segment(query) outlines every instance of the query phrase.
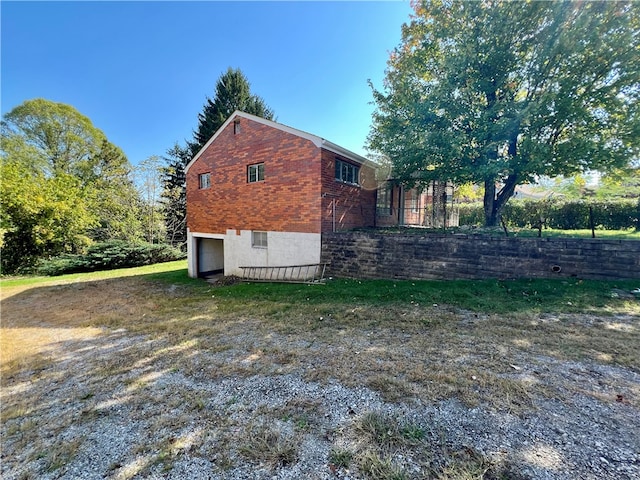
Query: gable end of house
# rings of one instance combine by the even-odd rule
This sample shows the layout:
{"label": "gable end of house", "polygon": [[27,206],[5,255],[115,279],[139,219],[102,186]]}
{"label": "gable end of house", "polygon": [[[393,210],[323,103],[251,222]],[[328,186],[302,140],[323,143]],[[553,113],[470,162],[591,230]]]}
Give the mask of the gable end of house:
{"label": "gable end of house", "polygon": [[325,149],[347,158],[352,161],[362,165],[367,165],[374,169],[378,166],[370,160],[349,150],[323,138],[273,121],[237,110],[236,110],[221,126],[186,166],[184,171],[188,171],[191,166],[198,160],[207,149],[216,139],[231,123],[243,118],[249,120],[262,124],[310,141],[317,147]]}

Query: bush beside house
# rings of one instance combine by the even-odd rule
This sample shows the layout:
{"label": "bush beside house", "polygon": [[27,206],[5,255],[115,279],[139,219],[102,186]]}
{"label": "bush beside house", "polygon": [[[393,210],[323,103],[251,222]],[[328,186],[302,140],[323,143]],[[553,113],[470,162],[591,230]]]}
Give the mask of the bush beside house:
{"label": "bush beside house", "polygon": [[67,254],[54,257],[41,261],[37,269],[38,273],[52,276],[73,273],[78,273],[121,268],[135,267],[182,259],[186,258],[186,254],[178,249],[165,244],[133,243],[122,241],[110,241],[96,244],[89,247],[86,254],[82,255]]}

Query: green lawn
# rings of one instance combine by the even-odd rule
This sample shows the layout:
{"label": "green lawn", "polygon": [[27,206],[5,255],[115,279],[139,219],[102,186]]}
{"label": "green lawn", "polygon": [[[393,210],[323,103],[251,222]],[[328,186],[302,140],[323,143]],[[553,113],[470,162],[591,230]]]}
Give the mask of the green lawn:
{"label": "green lawn", "polygon": [[[626,240],[640,240],[640,231],[633,229],[627,230],[595,230],[595,238],[611,240],[615,239]],[[552,238],[556,237],[565,238],[592,238],[592,234],[591,230],[569,230],[547,229],[542,229],[542,238],[548,237]],[[519,237],[538,237],[538,229],[522,229],[514,229],[510,232],[510,236]]]}
{"label": "green lawn", "polygon": [[[237,416],[218,413],[235,407],[236,397],[209,409],[210,391],[153,390],[153,375],[179,375],[197,386],[217,381],[249,382],[252,378],[288,375],[307,383],[371,389],[387,403],[440,402],[454,397],[464,407],[479,407],[522,416],[535,415],[540,401],[560,402],[586,393],[610,405],[622,400],[631,408],[640,408],[640,397],[635,387],[614,376],[601,376],[591,390],[563,373],[565,362],[587,362],[639,372],[640,300],[629,292],[640,287],[640,281],[533,280],[413,281],[332,279],[323,285],[240,283],[218,286],[188,277],[184,260],[145,267],[45,278],[3,279],[2,326],[0,330],[0,368],[7,385],[40,385],[37,396],[30,389],[3,403],[3,420],[11,422],[12,441],[38,450],[56,470],[64,467],[55,458],[71,458],[84,439],[70,444],[67,437],[58,439],[64,455],[50,448],[50,438],[42,433],[42,424],[62,432],[83,417],[91,421],[98,415],[98,399],[113,398],[127,385],[126,403],[157,428],[140,449],[151,460],[138,475],[147,476],[158,464],[165,473],[173,469],[176,456],[171,454],[175,431],[206,424],[217,435],[196,437],[191,448],[198,455],[218,454],[220,471],[243,464],[272,469],[274,476],[283,462],[295,462],[306,438],[327,439],[321,397],[306,396]],[[335,467],[359,472],[359,478],[374,479],[412,478],[409,466],[421,465],[424,478],[520,478],[508,475],[517,457],[494,463],[474,449],[449,450],[446,435],[428,423],[414,424],[378,411],[363,411],[333,432],[338,438],[327,458]],[[55,366],[75,353],[97,345],[109,345],[95,359],[89,355],[73,374],[87,383],[75,401],[79,409],[70,408],[47,423],[38,416],[47,409],[61,373]],[[113,333],[133,339],[111,354]],[[291,434],[285,438],[269,427],[286,423]],[[490,470],[486,476],[471,476],[471,472]]]}
{"label": "green lawn", "polygon": [[[640,287],[640,280],[603,281],[571,279],[495,280],[376,280],[330,279],[323,285],[267,283],[240,283],[215,288],[217,298],[225,300],[229,308],[242,308],[243,304],[258,302],[268,304],[285,302],[290,305],[351,304],[378,306],[408,303],[418,305],[429,306],[434,304],[447,305],[476,312],[495,313],[536,312],[584,312],[619,305],[620,299],[612,292],[616,290],[631,291]],[[28,277],[0,280],[0,288],[20,287],[116,279],[121,277],[140,276],[148,280],[181,285],[191,285],[193,296],[206,295],[211,289],[210,285],[200,279],[192,279],[187,276],[186,260],[171,262],[141,267],[97,272],[65,275],[57,277]]]}
{"label": "green lawn", "polygon": [[101,280],[128,276],[147,275],[161,273],[163,278],[171,277],[171,272],[179,271],[178,278],[182,277],[186,277],[186,260],[175,261],[151,265],[146,266],[85,273],[70,274],[52,277],[46,276],[7,277],[0,279],[0,288],[16,287],[21,286],[32,286],[54,282],[61,283],[81,282]]}
{"label": "green lawn", "polygon": [[[489,227],[463,226],[461,227],[451,227],[446,229],[438,228],[406,227],[378,228],[372,231],[391,233],[417,234],[415,235],[435,234],[437,235],[450,234],[486,235],[495,236],[506,236],[502,227]],[[623,230],[603,230],[595,229],[595,239],[620,240],[640,240],[640,230],[631,229]],[[541,231],[541,238],[584,238],[588,239],[592,238],[592,231],[588,229],[578,230],[563,230],[546,228]],[[534,228],[528,228],[508,227],[508,237],[514,237],[527,238],[538,237],[539,231]]]}

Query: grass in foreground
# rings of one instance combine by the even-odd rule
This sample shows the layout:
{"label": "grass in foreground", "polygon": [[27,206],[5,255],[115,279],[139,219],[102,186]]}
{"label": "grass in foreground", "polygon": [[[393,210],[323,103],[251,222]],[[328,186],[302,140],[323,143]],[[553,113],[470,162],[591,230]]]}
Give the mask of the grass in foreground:
{"label": "grass in foreground", "polygon": [[[46,340],[46,331],[56,327],[68,329],[70,335],[95,335],[101,326],[120,327],[146,334],[194,335],[196,341],[221,323],[250,319],[264,320],[269,328],[286,334],[295,332],[356,333],[359,327],[392,329],[403,328],[408,320],[413,329],[447,327],[464,315],[488,315],[493,317],[489,333],[498,331],[504,321],[510,326],[515,321],[520,334],[531,335],[540,326],[530,318],[541,315],[591,314],[613,317],[618,314],[640,315],[640,298],[629,293],[640,286],[640,281],[543,280],[415,281],[332,279],[325,285],[246,283],[214,287],[201,280],[188,278],[183,260],[145,267],[53,277],[37,277],[1,281],[3,301],[3,334],[0,338],[5,364],[9,350],[12,357],[29,356],[31,347],[38,350]],[[623,350],[614,356],[603,354],[602,358],[616,357],[626,364],[634,357]],[[543,342],[548,345],[566,340],[561,330]],[[26,295],[30,301],[12,301],[11,296]],[[555,330],[558,322],[545,325],[546,330]],[[618,327],[613,326],[607,333],[615,336]],[[137,318],[133,323],[124,319],[130,316]],[[21,319],[35,318],[26,325]],[[45,338],[38,341],[39,331]],[[567,333],[569,340],[578,338]],[[379,382],[388,383],[383,377]]]}
{"label": "grass in foreground", "polygon": [[471,448],[454,450],[447,446],[444,434],[432,426],[420,426],[404,420],[391,417],[383,413],[371,411],[364,414],[356,420],[352,434],[358,439],[354,441],[354,451],[339,451],[334,453],[333,457],[340,461],[344,458],[357,459],[359,469],[367,474],[368,478],[385,480],[390,479],[400,480],[414,478],[407,471],[406,465],[420,465],[422,471],[427,473],[421,478],[438,479],[463,479],[508,478],[514,480],[521,478],[514,472],[508,471],[508,466],[493,464]]}
{"label": "grass in foreground", "polygon": [[[126,388],[141,405],[158,401],[145,395],[148,377],[128,377],[133,365],[143,364],[164,371],[177,372],[195,381],[291,374],[319,383],[337,381],[347,386],[367,386],[389,402],[436,401],[455,398],[464,404],[518,414],[535,409],[536,398],[545,397],[561,401],[572,393],[529,381],[541,358],[595,362],[640,370],[639,300],[612,295],[615,289],[625,292],[639,287],[638,282],[612,282],[568,280],[474,281],[378,281],[332,280],[325,285],[241,284],[217,287],[187,277],[183,261],[165,265],[50,279],[21,280],[17,283],[3,282],[3,306],[2,345],[21,345],[14,359],[2,362],[3,382],[26,374],[32,382],[49,375],[49,368],[67,349],[59,337],[32,343],[28,334],[40,328],[58,335],[101,335],[101,329],[123,328],[153,340],[118,352],[89,373],[94,377],[94,390],[82,392],[81,401],[91,404],[103,383],[126,377]],[[435,478],[482,478],[488,473],[498,478],[505,472],[472,450],[449,450],[437,431],[376,412],[365,412],[348,425],[344,435],[353,442],[333,447],[326,463],[336,469],[353,469],[367,478],[411,478],[400,458],[408,459]],[[178,417],[157,418],[158,431],[189,425],[194,416],[221,433],[216,445],[189,447],[216,456],[219,465],[230,468],[240,460],[277,470],[296,461],[302,437],[325,434],[318,430],[324,414],[312,397],[261,412],[261,421],[248,417],[246,426],[228,425],[228,416],[206,408],[206,400],[176,392],[163,404],[186,411]],[[159,452],[154,464],[170,470],[178,447],[164,437],[140,447],[143,452]],[[601,378],[598,391],[579,391],[610,402],[601,392],[615,391],[631,404],[640,406],[637,390],[612,388],[614,379]],[[29,416],[33,408],[30,399],[3,405],[3,421]],[[20,426],[25,445],[39,434],[24,421]],[[47,464],[53,469],[74,453],[63,451]],[[291,427],[286,435],[271,426],[279,423]],[[87,407],[87,422],[97,414]]]}

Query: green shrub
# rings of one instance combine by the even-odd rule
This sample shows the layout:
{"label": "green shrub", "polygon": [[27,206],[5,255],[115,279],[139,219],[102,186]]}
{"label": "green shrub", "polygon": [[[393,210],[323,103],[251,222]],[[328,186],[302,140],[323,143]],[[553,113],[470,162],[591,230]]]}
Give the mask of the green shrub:
{"label": "green shrub", "polygon": [[473,203],[464,203],[458,204],[459,220],[460,225],[484,225],[484,215],[483,204],[475,202]]}
{"label": "green shrub", "polygon": [[120,240],[97,243],[89,247],[85,255],[62,255],[41,261],[37,269],[38,273],[52,276],[73,273],[78,273],[121,268],[135,267],[182,259],[186,256],[183,252],[166,244],[130,243]]}
{"label": "green shrub", "polygon": [[626,199],[613,202],[607,202],[601,201],[590,203],[593,207],[594,221],[594,225],[607,229],[611,229],[634,228],[640,231],[640,200],[637,201]]}
{"label": "green shrub", "polygon": [[[626,199],[606,201],[598,200],[576,200],[547,199],[543,200],[511,200],[503,207],[502,218],[509,227],[530,228],[536,228],[541,221],[545,227],[564,230],[590,229],[590,207],[593,215],[594,227],[599,229],[614,230],[622,230],[632,228],[640,230],[640,201]],[[485,222],[482,203],[464,204],[459,205],[460,225],[481,225]]]}
{"label": "green shrub", "polygon": [[36,270],[39,274],[50,276],[55,276],[70,273],[79,273],[89,271],[83,258],[81,255],[64,254],[56,257],[40,261]]}

